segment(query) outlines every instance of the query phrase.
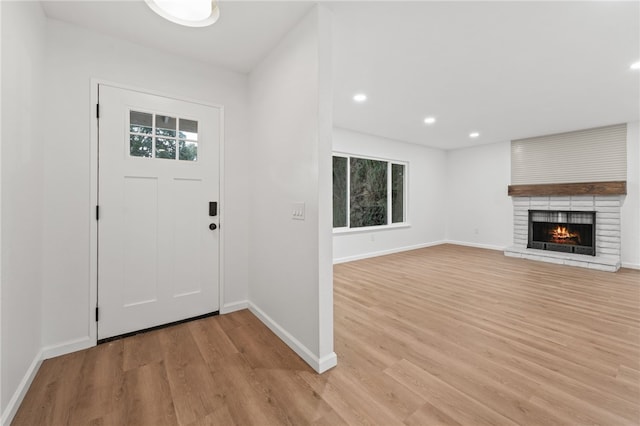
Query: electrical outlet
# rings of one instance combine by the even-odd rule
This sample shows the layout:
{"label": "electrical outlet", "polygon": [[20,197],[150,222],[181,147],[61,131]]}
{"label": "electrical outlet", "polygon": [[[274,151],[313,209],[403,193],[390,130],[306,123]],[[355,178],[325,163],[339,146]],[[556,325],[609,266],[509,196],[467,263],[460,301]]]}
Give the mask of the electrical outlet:
{"label": "electrical outlet", "polygon": [[292,219],[295,220],[305,220],[305,203],[292,203]]}

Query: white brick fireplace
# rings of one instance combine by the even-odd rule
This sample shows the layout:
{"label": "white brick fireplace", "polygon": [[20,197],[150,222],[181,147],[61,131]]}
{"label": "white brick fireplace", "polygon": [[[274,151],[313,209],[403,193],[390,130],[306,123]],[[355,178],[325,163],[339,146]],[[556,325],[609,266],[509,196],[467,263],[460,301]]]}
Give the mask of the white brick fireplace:
{"label": "white brick fireplace", "polygon": [[[605,271],[615,272],[621,267],[621,207],[624,199],[623,195],[597,195],[585,196],[538,196],[534,197],[522,196],[513,197],[514,215],[514,244],[505,250],[505,255],[555,263],[583,267]],[[595,245],[596,249],[596,256],[533,249],[527,248],[529,227],[528,220],[528,210],[590,211],[596,211]]]}

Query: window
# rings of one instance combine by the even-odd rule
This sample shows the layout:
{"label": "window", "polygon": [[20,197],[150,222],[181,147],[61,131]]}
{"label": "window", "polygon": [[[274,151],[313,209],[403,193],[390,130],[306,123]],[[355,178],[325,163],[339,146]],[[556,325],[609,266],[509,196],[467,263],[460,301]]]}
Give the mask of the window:
{"label": "window", "polygon": [[333,158],[333,228],[359,228],[385,226],[406,222],[406,164],[386,160],[366,158],[337,154]]}
{"label": "window", "polygon": [[198,137],[198,122],[186,119],[135,111],[131,110],[129,114],[129,156],[140,157],[170,159],[175,159],[187,161],[197,161]]}

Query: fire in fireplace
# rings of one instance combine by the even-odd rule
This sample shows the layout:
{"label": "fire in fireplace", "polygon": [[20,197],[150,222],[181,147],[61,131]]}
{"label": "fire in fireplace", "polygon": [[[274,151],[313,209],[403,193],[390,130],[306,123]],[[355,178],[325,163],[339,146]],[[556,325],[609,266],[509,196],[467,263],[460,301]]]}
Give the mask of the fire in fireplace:
{"label": "fire in fireplace", "polygon": [[536,249],[557,251],[595,256],[595,212],[573,211],[551,211],[529,210],[529,220],[528,247]]}

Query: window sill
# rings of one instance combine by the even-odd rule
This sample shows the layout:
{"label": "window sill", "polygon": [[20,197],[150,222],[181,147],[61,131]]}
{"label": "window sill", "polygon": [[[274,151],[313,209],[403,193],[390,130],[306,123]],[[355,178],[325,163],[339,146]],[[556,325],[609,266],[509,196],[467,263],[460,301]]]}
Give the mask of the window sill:
{"label": "window sill", "polygon": [[370,232],[382,231],[402,229],[408,228],[412,227],[410,223],[404,222],[406,223],[392,224],[393,225],[374,226],[354,228],[337,228],[333,229],[333,235],[339,235],[352,234]]}

